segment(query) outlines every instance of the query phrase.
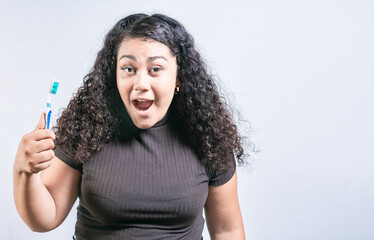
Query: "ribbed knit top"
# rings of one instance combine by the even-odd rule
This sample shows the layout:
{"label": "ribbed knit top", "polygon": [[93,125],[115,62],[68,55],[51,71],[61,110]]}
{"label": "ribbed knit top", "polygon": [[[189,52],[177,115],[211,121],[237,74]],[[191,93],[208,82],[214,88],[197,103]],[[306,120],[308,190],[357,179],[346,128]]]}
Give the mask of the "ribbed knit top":
{"label": "ribbed knit top", "polygon": [[77,164],[69,153],[58,147],[55,150],[56,156],[70,166],[81,171],[82,175],[79,191],[79,205],[77,209],[77,220],[75,230],[76,240],[109,239],[139,239],[143,240],[160,239],[200,239],[204,225],[202,213],[208,194],[209,185],[217,186],[226,183],[233,175],[235,171],[235,166],[223,172],[214,171],[204,160],[200,159],[187,140],[189,138],[171,122],[169,117],[165,117],[152,128],[138,131],[130,139],[122,140],[115,140],[104,146],[102,150],[83,164]]}

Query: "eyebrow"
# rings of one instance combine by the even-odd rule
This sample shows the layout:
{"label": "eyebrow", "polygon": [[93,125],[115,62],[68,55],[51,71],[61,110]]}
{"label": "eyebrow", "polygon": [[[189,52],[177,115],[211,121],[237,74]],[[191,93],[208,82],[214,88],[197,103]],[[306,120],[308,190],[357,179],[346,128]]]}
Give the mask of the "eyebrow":
{"label": "eyebrow", "polygon": [[[157,59],[164,59],[167,63],[167,59],[165,57],[161,56],[155,56],[147,58],[147,62],[151,62]],[[131,55],[123,55],[119,58],[118,62],[119,61],[123,58],[128,58],[134,61],[137,61],[135,56]]]}

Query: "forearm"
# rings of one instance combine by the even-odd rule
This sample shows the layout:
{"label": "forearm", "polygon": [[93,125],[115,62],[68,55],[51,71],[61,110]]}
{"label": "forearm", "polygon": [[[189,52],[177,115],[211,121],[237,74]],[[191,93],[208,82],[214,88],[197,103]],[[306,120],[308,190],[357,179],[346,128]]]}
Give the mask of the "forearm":
{"label": "forearm", "polygon": [[18,171],[14,165],[13,172],[13,187],[15,204],[18,212],[25,223],[29,226],[31,230],[39,232],[45,232],[53,229],[55,225],[56,209],[54,201],[51,195],[47,189],[42,182],[39,174],[32,174],[24,172]]}

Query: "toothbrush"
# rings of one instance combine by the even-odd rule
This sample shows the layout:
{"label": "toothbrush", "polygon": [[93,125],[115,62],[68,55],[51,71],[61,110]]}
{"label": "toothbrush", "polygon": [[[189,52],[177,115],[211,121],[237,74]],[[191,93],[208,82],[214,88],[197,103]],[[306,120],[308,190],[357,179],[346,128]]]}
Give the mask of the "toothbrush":
{"label": "toothbrush", "polygon": [[46,129],[50,129],[51,127],[51,117],[52,113],[51,102],[51,95],[57,93],[58,85],[59,87],[59,82],[57,82],[54,78],[51,82],[51,83],[48,95],[48,100],[46,106],[47,104],[46,117]]}

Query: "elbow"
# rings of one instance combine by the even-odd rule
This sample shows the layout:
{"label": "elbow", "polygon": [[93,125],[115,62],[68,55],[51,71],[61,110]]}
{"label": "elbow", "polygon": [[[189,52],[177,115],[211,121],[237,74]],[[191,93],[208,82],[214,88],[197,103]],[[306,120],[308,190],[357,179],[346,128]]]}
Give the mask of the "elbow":
{"label": "elbow", "polygon": [[45,217],[38,217],[40,218],[33,217],[29,215],[24,214],[20,214],[21,217],[24,222],[32,232],[43,233],[45,233],[53,230],[59,226],[60,224],[59,222],[54,219],[48,219]]}
{"label": "elbow", "polygon": [[33,226],[29,226],[30,230],[37,233],[45,233],[50,231],[52,230],[56,228],[53,228],[49,227]]}
{"label": "elbow", "polygon": [[57,226],[51,225],[46,225],[36,224],[30,223],[32,224],[27,224],[31,231],[38,233],[44,233],[54,230],[54,229],[58,227]]}
{"label": "elbow", "polygon": [[241,240],[245,240],[245,237],[244,230],[240,230],[242,229],[234,231],[223,232],[216,234],[210,234],[211,240],[219,240],[230,239]]}
{"label": "elbow", "polygon": [[40,227],[30,226],[29,227],[32,232],[41,233],[45,233],[50,231],[49,229]]}
{"label": "elbow", "polygon": [[39,228],[31,228],[30,227],[31,231],[38,233],[45,233],[50,231],[45,229]]}
{"label": "elbow", "polygon": [[50,228],[39,226],[29,226],[30,230],[37,233],[44,233],[48,232],[52,230],[52,228]]}

